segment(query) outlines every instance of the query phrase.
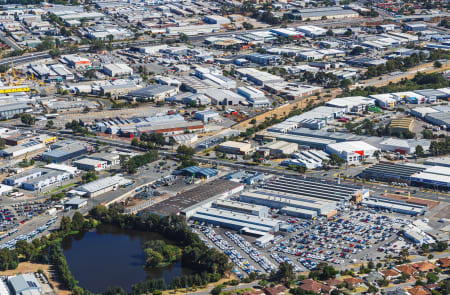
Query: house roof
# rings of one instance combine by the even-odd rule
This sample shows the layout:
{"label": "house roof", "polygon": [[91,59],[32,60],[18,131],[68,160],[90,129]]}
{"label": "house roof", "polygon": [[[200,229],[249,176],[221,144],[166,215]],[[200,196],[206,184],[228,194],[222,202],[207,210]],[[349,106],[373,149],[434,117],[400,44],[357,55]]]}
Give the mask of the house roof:
{"label": "house roof", "polygon": [[408,289],[407,290],[408,293],[412,295],[427,295],[431,294],[431,292],[427,290],[422,286],[415,286],[415,287]]}
{"label": "house roof", "polygon": [[315,281],[311,279],[307,279],[300,282],[302,283],[300,287],[302,289],[306,291],[312,291],[319,294],[328,293],[331,289],[332,288],[319,282]]}
{"label": "house roof", "polygon": [[422,262],[413,264],[413,267],[417,269],[421,272],[427,272],[435,269],[436,267],[437,266],[427,261]]}
{"label": "house roof", "polygon": [[363,283],[365,281],[361,278],[357,277],[356,278],[352,277],[351,278],[347,278],[343,280],[348,284],[355,285],[359,283]]}
{"label": "house roof", "polygon": [[384,271],[381,271],[382,274],[386,277],[395,277],[399,275],[400,275],[400,273],[392,269],[388,269]]}
{"label": "house roof", "polygon": [[417,270],[411,266],[409,265],[399,265],[401,266],[396,266],[396,269],[400,271],[400,272],[408,275],[412,275],[418,272],[417,271]]}
{"label": "house roof", "polygon": [[450,258],[448,257],[444,257],[446,258],[441,258],[438,260],[438,264],[439,263],[441,267],[446,268],[450,267]]}
{"label": "house roof", "polygon": [[282,285],[277,285],[279,286],[265,288],[265,290],[264,290],[267,295],[274,295],[284,293],[287,289],[286,287]]}

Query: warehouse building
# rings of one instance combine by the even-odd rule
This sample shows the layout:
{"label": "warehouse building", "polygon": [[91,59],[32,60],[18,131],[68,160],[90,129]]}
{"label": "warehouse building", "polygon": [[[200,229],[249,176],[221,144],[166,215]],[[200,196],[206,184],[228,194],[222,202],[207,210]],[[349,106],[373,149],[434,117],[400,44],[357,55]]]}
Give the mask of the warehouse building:
{"label": "warehouse building", "polygon": [[256,85],[260,85],[262,86],[268,83],[274,83],[283,82],[284,80],[283,78],[266,72],[260,71],[254,68],[239,68],[235,70],[237,74],[256,84]]}
{"label": "warehouse building", "polygon": [[[8,285],[13,295],[37,294],[42,294],[42,289],[41,285],[33,274],[19,274],[15,276],[8,277]],[[4,294],[10,294],[8,292]]]}
{"label": "warehouse building", "polygon": [[257,53],[253,53],[245,56],[246,59],[254,63],[258,64],[262,66],[274,65],[278,65],[281,61],[280,57],[276,55],[264,54]]}
{"label": "warehouse building", "polygon": [[340,184],[333,182],[329,182],[322,179],[288,176],[281,176],[267,181],[263,187],[265,189],[285,193],[298,195],[302,197],[306,197],[315,198],[321,200],[327,200],[337,202],[341,204],[344,204],[352,200],[356,202],[360,202],[364,196],[369,196],[369,190],[364,190],[359,187]]}
{"label": "warehouse building", "polygon": [[271,29],[270,32],[283,37],[286,38],[298,39],[304,37],[302,36],[304,35],[299,32],[291,29],[285,28],[273,28],[275,29]]}
{"label": "warehouse building", "polygon": [[191,219],[197,221],[232,229],[241,231],[239,230],[248,229],[263,232],[269,232],[273,233],[279,231],[280,225],[282,222],[274,219],[264,218],[252,215],[245,214],[233,212],[225,210],[221,210],[214,208],[200,208],[191,217]]}
{"label": "warehouse building", "polygon": [[181,175],[190,177],[194,177],[198,178],[207,179],[211,178],[217,175],[218,174],[218,170],[210,168],[204,168],[196,166],[190,166],[173,172],[174,175]]}
{"label": "warehouse building", "polygon": [[10,104],[5,104],[0,106],[0,119],[4,120],[12,118],[17,115],[32,111],[32,107],[25,103],[14,103]]}
{"label": "warehouse building", "polygon": [[242,86],[237,88],[237,93],[243,96],[244,96],[252,107],[268,107],[270,104],[270,102],[263,91],[261,91],[253,87],[247,86]]}
{"label": "warehouse building", "polygon": [[116,64],[105,64],[103,67],[103,72],[107,75],[111,77],[117,77],[128,76],[133,74],[133,69],[127,65],[125,64],[120,63]]}
{"label": "warehouse building", "polygon": [[418,172],[415,174],[411,175],[410,181],[412,185],[424,187],[446,191],[450,191],[450,168],[441,166],[433,166],[429,167],[425,166],[427,168],[422,171]]}
{"label": "warehouse building", "polygon": [[405,201],[386,198],[380,197],[371,197],[369,198],[364,198],[361,205],[382,210],[387,210],[389,211],[416,216],[421,215],[428,211],[428,207],[409,203],[405,202]]}
{"label": "warehouse building", "polygon": [[115,175],[113,176],[105,177],[80,186],[71,191],[77,194],[91,198],[96,197],[105,193],[116,190],[121,186],[131,183],[132,181],[123,177],[119,175]]}
{"label": "warehouse building", "polygon": [[398,134],[406,132],[411,132],[413,128],[414,124],[414,119],[412,118],[404,117],[406,118],[394,119],[392,120],[389,126],[391,133],[398,133]]}
{"label": "warehouse building", "polygon": [[264,131],[258,132],[255,136],[255,140],[264,141],[272,141],[276,140],[290,142],[295,143],[299,145],[308,146],[312,148],[320,149],[321,150],[325,150],[327,146],[336,142],[337,141],[323,138],[306,136],[293,134],[286,134],[275,132]]}
{"label": "warehouse building", "polygon": [[360,16],[357,12],[350,9],[344,9],[338,6],[333,7],[328,7],[301,9],[297,16],[304,20],[308,20],[315,21],[313,20],[331,19],[335,19],[356,18]]}
{"label": "warehouse building", "polygon": [[206,207],[210,207],[213,202],[217,200],[226,198],[243,190],[244,186],[243,184],[238,183],[222,179],[215,179],[215,180],[208,182],[181,193],[180,193],[175,196],[153,205],[144,211],[149,212],[163,216],[168,216],[174,214],[182,214],[188,219],[195,213],[197,209],[203,206]]}
{"label": "warehouse building", "polygon": [[313,219],[317,217],[317,212],[313,210],[311,210],[300,208],[288,206],[287,206],[280,209],[280,214],[296,217],[306,219]]}
{"label": "warehouse building", "polygon": [[423,165],[411,164],[400,164],[384,163],[380,163],[367,168],[362,171],[362,177],[366,179],[374,179],[384,181],[393,182],[391,181],[410,183],[411,176],[417,173],[424,171],[427,167]]}
{"label": "warehouse building", "polygon": [[163,100],[168,97],[176,95],[179,91],[177,87],[173,86],[165,85],[155,84],[147,87],[130,92],[126,95],[126,99],[134,101],[145,101],[152,100],[159,101]]}
{"label": "warehouse building", "polygon": [[88,146],[84,143],[70,140],[65,140],[67,141],[62,141],[55,144],[51,145],[51,150],[46,152],[42,154],[41,158],[46,161],[57,163],[63,162],[85,154],[89,151],[93,150],[93,146]]}
{"label": "warehouse building", "polygon": [[220,89],[210,88],[203,93],[211,99],[211,104],[214,105],[227,105],[229,106],[234,105],[238,105],[242,102],[245,101],[244,97],[243,97],[236,93],[230,90],[226,89]]}
{"label": "warehouse building", "polygon": [[106,169],[107,165],[107,162],[102,160],[95,159],[89,158],[83,158],[73,162],[73,165],[78,168],[82,170],[89,171],[100,171]]}
{"label": "warehouse building", "polygon": [[271,190],[250,190],[252,191],[247,191],[240,194],[239,199],[242,202],[264,206],[271,208],[280,209],[287,206],[290,207],[299,208],[314,211],[319,215],[328,216],[334,216],[337,212],[337,202],[334,201],[322,200],[301,195],[282,192]]}
{"label": "warehouse building", "polygon": [[450,156],[445,156],[447,157],[434,158],[430,158],[426,160],[425,165],[436,166],[449,167],[450,169]]}
{"label": "warehouse building", "polygon": [[343,142],[331,144],[326,147],[326,152],[333,154],[337,154],[341,158],[345,160],[349,163],[358,163],[367,159],[374,159],[375,157],[374,155],[376,151],[379,151],[379,149],[363,141],[349,141],[347,142]]}
{"label": "warehouse building", "polygon": [[273,141],[263,146],[258,148],[258,151],[267,152],[270,156],[275,157],[279,157],[285,155],[289,155],[295,153],[298,149],[298,144],[292,142],[278,141]]}
{"label": "warehouse building", "polygon": [[221,30],[221,25],[219,24],[206,24],[202,25],[193,25],[174,27],[167,27],[165,32],[169,35],[174,35],[185,34],[189,36],[192,36],[200,34],[205,34],[215,32],[217,32]]}
{"label": "warehouse building", "polygon": [[200,120],[205,123],[208,123],[214,121],[219,121],[220,119],[220,115],[216,111],[210,110],[206,110],[204,111],[198,111],[194,114],[194,118]]}
{"label": "warehouse building", "polygon": [[268,217],[269,215],[269,208],[265,206],[262,206],[251,204],[236,201],[232,201],[227,199],[219,199],[213,203],[211,207],[216,208],[222,210],[227,210],[239,213],[242,213],[250,215],[254,215],[260,217]]}
{"label": "warehouse building", "polygon": [[4,183],[11,186],[18,186],[30,191],[41,190],[48,187],[52,186],[59,185],[64,181],[73,178],[73,174],[69,171],[60,170],[56,169],[44,168],[35,168],[19,174],[4,178]]}
{"label": "warehouse building", "polygon": [[45,148],[45,147],[44,143],[34,140],[30,140],[26,142],[25,143],[10,147],[7,148],[0,151],[0,155],[5,158],[13,158],[18,157],[24,155],[28,153],[30,154],[41,150]]}
{"label": "warehouse building", "polygon": [[76,210],[84,207],[87,206],[87,199],[84,199],[79,197],[75,197],[70,199],[64,203],[64,208],[67,209],[74,209]]}
{"label": "warehouse building", "polygon": [[330,155],[320,150],[309,149],[311,150],[303,150],[298,153],[293,154],[291,159],[284,160],[281,164],[283,166],[302,166],[308,169],[316,169],[322,167],[324,161],[330,161]]}
{"label": "warehouse building", "polygon": [[379,143],[378,145],[382,151],[388,151],[397,152],[404,155],[407,154],[414,154],[417,146],[421,145],[425,152],[428,151],[432,140],[422,139],[405,139],[391,138],[387,138]]}
{"label": "warehouse building", "polygon": [[209,24],[215,24],[224,25],[229,24],[231,23],[230,19],[227,18],[219,15],[207,15],[209,16],[205,16],[204,21]]}
{"label": "warehouse building", "polygon": [[345,112],[347,113],[351,112],[358,113],[362,112],[366,110],[371,106],[375,106],[375,101],[373,98],[369,98],[361,96],[353,96],[355,97],[350,97],[336,98],[331,100],[326,103],[326,105],[334,107],[343,108],[345,108]]}
{"label": "warehouse building", "polygon": [[305,36],[314,38],[322,36],[325,36],[327,31],[326,29],[317,26],[309,25],[302,25],[304,26],[299,26],[295,29],[300,32],[304,33]]}
{"label": "warehouse building", "polygon": [[217,151],[229,154],[236,154],[247,155],[252,152],[252,148],[250,143],[239,142],[231,141],[227,141],[218,145],[217,147]]}

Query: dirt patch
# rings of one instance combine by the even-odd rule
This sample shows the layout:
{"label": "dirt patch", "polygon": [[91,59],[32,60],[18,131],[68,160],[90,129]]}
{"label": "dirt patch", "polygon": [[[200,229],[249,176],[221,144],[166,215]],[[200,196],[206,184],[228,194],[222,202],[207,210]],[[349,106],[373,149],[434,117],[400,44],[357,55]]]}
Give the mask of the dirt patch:
{"label": "dirt patch", "polygon": [[9,270],[0,272],[0,275],[12,276],[14,275],[28,273],[32,272],[36,272],[40,269],[43,270],[46,276],[53,287],[56,294],[61,295],[68,295],[72,293],[65,289],[57,279],[53,266],[45,264],[40,264],[28,262],[21,262],[17,268],[13,270]]}
{"label": "dirt patch", "polygon": [[437,212],[433,217],[441,219],[439,218],[448,218],[449,216],[450,205],[448,205],[444,207]]}
{"label": "dirt patch", "polygon": [[440,202],[436,201],[429,200],[411,197],[412,198],[408,198],[408,196],[394,194],[390,194],[386,193],[388,194],[383,194],[383,196],[388,198],[405,201],[408,203],[420,205],[428,205],[429,210],[431,210],[440,204]]}

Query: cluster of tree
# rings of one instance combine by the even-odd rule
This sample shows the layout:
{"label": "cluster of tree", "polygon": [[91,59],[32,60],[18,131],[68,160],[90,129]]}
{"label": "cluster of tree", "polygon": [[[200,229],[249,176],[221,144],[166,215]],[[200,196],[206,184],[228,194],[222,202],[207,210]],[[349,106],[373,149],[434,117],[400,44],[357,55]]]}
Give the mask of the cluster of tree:
{"label": "cluster of tree", "polygon": [[30,159],[28,162],[26,159],[24,159],[20,162],[19,163],[19,167],[23,167],[22,168],[33,166],[35,164],[35,160],[34,159]]}
{"label": "cluster of tree", "polygon": [[373,94],[386,93],[390,93],[404,91],[411,91],[421,89],[428,89],[433,88],[433,89],[450,87],[450,81],[445,78],[441,73],[422,73],[418,72],[413,79],[404,79],[397,83],[389,83],[388,85],[380,87],[369,86],[364,88],[357,88],[351,91],[347,91],[342,94],[341,97],[350,96],[368,96]]}
{"label": "cluster of tree", "polygon": [[73,122],[68,122],[65,124],[65,128],[67,129],[71,129],[74,134],[89,135],[91,135],[92,134],[87,127],[85,127],[83,123],[81,121],[73,120],[71,121]]}
{"label": "cluster of tree", "polygon": [[429,148],[430,153],[434,156],[450,154],[450,136],[446,136],[442,141],[432,141]]}
{"label": "cluster of tree", "polygon": [[150,151],[142,155],[132,156],[134,157],[125,156],[121,156],[120,158],[120,162],[121,168],[131,174],[132,174],[136,173],[137,169],[138,168],[147,164],[155,161],[159,159],[159,155],[157,151],[155,150],[150,150]]}
{"label": "cluster of tree", "polygon": [[421,250],[426,253],[428,253],[431,251],[436,251],[440,252],[444,251],[448,249],[448,244],[445,242],[438,242],[430,245],[428,244],[424,244],[421,246]]}
{"label": "cluster of tree", "polygon": [[182,145],[177,148],[177,157],[181,162],[181,166],[180,164],[179,169],[182,169],[188,167],[194,166],[198,166],[198,164],[196,161],[192,160],[192,156],[195,154],[195,150],[191,147],[189,147],[185,145]]}
{"label": "cluster of tree", "polygon": [[446,19],[443,19],[439,24],[439,26],[444,27],[448,29],[450,29],[450,20]]}
{"label": "cluster of tree", "polygon": [[0,270],[3,271],[11,269],[16,269],[19,263],[18,251],[12,251],[6,248],[2,249],[0,249]]}
{"label": "cluster of tree", "polygon": [[21,117],[21,122],[26,125],[30,126],[35,124],[36,120],[37,119],[33,116],[29,114],[22,114]]}
{"label": "cluster of tree", "polygon": [[402,58],[398,57],[387,61],[386,64],[381,64],[377,66],[370,66],[365,74],[365,78],[371,78],[379,76],[396,71],[405,71],[410,68],[418,65],[427,59],[424,53],[421,52],[418,54],[415,53],[410,56]]}
{"label": "cluster of tree", "polygon": [[73,290],[76,287],[77,283],[70,270],[65,257],[61,248],[60,245],[51,245],[50,248],[49,253],[49,258],[51,263],[55,265],[58,274],[64,284],[69,290]]}
{"label": "cluster of tree", "polygon": [[337,87],[341,85],[341,83],[338,77],[332,73],[329,73],[320,71],[320,72],[315,73],[307,72],[304,73],[299,77],[301,81],[308,81],[308,83],[315,83],[328,88],[333,88]]}
{"label": "cluster of tree", "polygon": [[316,280],[323,280],[323,281],[327,280],[331,278],[335,278],[338,273],[338,271],[333,267],[324,263],[322,263],[318,265],[317,269],[313,270],[309,273],[309,278]]}
{"label": "cluster of tree", "polygon": [[146,142],[150,142],[154,144],[156,146],[162,146],[166,144],[166,141],[164,137],[161,133],[144,133],[140,136],[140,140]]}
{"label": "cluster of tree", "polygon": [[98,179],[98,177],[95,172],[96,171],[90,171],[82,175],[82,183],[88,183],[94,181]]}
{"label": "cluster of tree", "polygon": [[146,257],[146,267],[160,267],[168,265],[181,259],[182,249],[174,245],[168,244],[162,240],[154,240],[147,242],[144,246],[145,250],[144,250]]}

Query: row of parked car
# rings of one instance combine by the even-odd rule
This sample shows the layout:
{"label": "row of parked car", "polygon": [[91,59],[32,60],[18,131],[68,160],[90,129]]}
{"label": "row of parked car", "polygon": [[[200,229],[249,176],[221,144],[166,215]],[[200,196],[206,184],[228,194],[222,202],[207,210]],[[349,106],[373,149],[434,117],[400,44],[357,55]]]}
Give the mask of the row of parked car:
{"label": "row of parked car", "polygon": [[234,234],[230,232],[226,232],[225,235],[229,238],[239,247],[246,253],[257,263],[268,273],[269,273],[273,270],[275,271],[277,268],[272,262],[265,257],[247,241],[244,238],[237,234]]}
{"label": "row of parked car", "polygon": [[[219,234],[218,234],[211,228],[203,226],[205,227],[200,227],[201,232],[214,243],[214,245],[224,252],[236,266],[243,270],[245,273],[249,274],[253,272],[262,272],[257,269],[244,257]],[[238,272],[234,272],[238,277],[243,276]]]}
{"label": "row of parked car", "polygon": [[[37,235],[49,229],[51,225],[52,225],[56,222],[58,217],[56,216],[57,217],[53,217],[45,224],[27,234],[23,235],[21,235],[5,243],[0,245],[0,249],[2,249],[7,248],[11,250],[15,248],[16,243],[20,240],[30,241],[34,239]],[[18,229],[15,229],[16,233]]]}

